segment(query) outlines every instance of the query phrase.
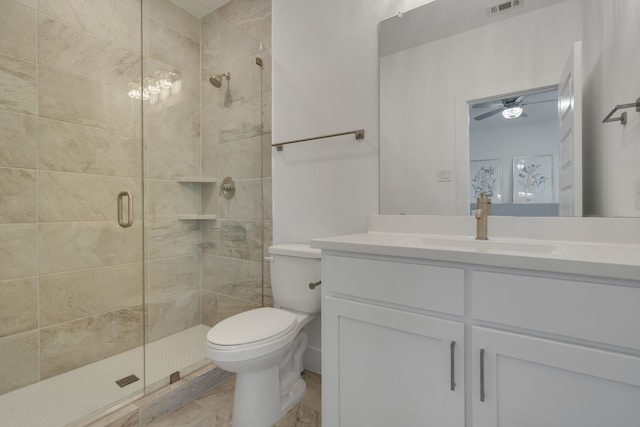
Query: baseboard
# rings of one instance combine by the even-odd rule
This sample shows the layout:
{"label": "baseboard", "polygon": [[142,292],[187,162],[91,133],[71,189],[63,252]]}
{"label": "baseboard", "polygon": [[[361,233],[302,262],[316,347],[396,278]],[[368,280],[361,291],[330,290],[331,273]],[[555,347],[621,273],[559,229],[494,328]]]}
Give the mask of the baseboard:
{"label": "baseboard", "polygon": [[321,350],[317,348],[311,347],[307,347],[303,357],[303,364],[305,369],[320,374],[321,372]]}

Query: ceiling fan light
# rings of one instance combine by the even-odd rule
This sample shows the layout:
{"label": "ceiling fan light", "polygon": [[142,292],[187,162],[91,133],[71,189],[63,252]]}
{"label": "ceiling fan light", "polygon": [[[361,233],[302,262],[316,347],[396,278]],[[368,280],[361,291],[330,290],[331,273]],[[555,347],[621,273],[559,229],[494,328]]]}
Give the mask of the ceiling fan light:
{"label": "ceiling fan light", "polygon": [[510,107],[512,108],[507,108],[502,111],[502,114],[505,119],[510,119],[517,118],[521,116],[524,110],[520,107]]}

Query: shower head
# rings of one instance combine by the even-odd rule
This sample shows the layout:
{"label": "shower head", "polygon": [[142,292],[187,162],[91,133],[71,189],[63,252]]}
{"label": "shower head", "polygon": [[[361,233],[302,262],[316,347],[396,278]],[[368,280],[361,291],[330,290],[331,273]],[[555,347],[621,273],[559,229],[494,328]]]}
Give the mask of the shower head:
{"label": "shower head", "polygon": [[214,74],[209,77],[209,81],[214,87],[219,88],[220,88],[222,83],[222,79],[225,78],[230,81],[230,74],[228,71],[227,73],[215,74]]}

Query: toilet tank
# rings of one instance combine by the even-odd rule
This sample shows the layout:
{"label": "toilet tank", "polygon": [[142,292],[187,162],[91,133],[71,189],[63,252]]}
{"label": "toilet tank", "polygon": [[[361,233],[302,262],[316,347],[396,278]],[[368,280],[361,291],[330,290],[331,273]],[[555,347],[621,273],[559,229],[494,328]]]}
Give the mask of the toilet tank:
{"label": "toilet tank", "polygon": [[307,244],[277,244],[269,247],[269,253],[271,257],[270,272],[274,306],[306,313],[315,313],[320,311],[321,300],[320,287],[309,289],[309,283],[319,281],[321,276],[321,251],[311,247]]}

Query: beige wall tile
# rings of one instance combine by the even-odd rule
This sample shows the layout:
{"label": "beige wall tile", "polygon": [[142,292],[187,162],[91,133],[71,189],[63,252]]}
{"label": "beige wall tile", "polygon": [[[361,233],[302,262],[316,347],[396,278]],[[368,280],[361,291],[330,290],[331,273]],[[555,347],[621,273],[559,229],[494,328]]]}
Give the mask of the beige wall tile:
{"label": "beige wall tile", "polygon": [[145,175],[150,178],[167,179],[190,176],[200,176],[200,125],[199,104],[193,104],[184,102],[157,113],[145,115]]}
{"label": "beige wall tile", "polygon": [[126,95],[126,88],[110,86],[94,81],[81,78],[72,74],[40,67],[39,72],[39,103],[40,115],[46,118],[109,130],[116,131],[131,135],[140,135],[140,101],[133,100]]}
{"label": "beige wall tile", "polygon": [[38,276],[38,259],[37,255],[38,241],[38,228],[37,224],[10,224],[4,225],[0,224],[0,253],[0,280],[4,280],[27,277]]}
{"label": "beige wall tile", "polygon": [[139,49],[141,28],[141,0],[99,1],[69,0],[62,2],[58,0],[38,0],[38,12],[60,21],[89,32],[102,38],[120,43],[135,51]]}
{"label": "beige wall tile", "polygon": [[40,326],[44,327],[56,324],[79,319],[128,307],[142,305],[143,281],[142,262],[97,269],[50,275],[40,276]]}
{"label": "beige wall tile", "polygon": [[235,142],[220,145],[218,159],[219,163],[218,168],[220,177],[231,176],[235,179],[252,178],[260,178],[262,175],[262,138],[259,136],[244,140],[234,141]]}
{"label": "beige wall tile", "polygon": [[[203,289],[219,293],[219,297],[227,296],[246,301],[250,305],[262,305],[262,261],[253,261],[234,258],[214,256],[205,256],[203,260]],[[222,300],[218,303],[222,305]]]}
{"label": "beige wall tile", "polygon": [[111,40],[99,37],[87,32],[51,18],[45,15],[40,15],[38,25],[38,65],[49,68],[67,72],[86,79],[126,89],[128,83],[139,80],[141,71],[141,55],[139,46],[133,50]]}
{"label": "beige wall tile", "polygon": [[201,290],[201,323],[208,326],[213,326],[217,323],[218,311],[218,301],[217,294],[213,292],[206,290]]}
{"label": "beige wall tile", "polygon": [[178,68],[183,71],[186,75],[190,75],[194,71],[199,72],[200,68],[200,45],[199,41],[190,38],[150,18],[146,34],[148,43],[148,51],[145,53],[150,57]]}
{"label": "beige wall tile", "polygon": [[89,269],[113,265],[132,263],[142,261],[142,228],[140,222],[135,222],[130,228],[122,229],[115,221],[107,222],[48,223],[40,224],[39,243],[40,274],[45,274]]}
{"label": "beige wall tile", "polygon": [[37,5],[37,0],[13,0],[16,2],[32,9],[35,9]]}
{"label": "beige wall tile", "polygon": [[222,218],[230,218],[238,220],[262,220],[263,213],[262,179],[245,179],[241,180],[236,180],[236,192],[234,197],[228,200],[223,198],[219,198],[219,213]]}
{"label": "beige wall tile", "polygon": [[200,206],[199,198],[200,194],[199,185],[195,184],[179,183],[172,181],[163,181],[149,179],[145,181],[145,213],[146,219],[175,218],[180,214],[198,213]]}
{"label": "beige wall tile", "polygon": [[241,28],[256,39],[261,41],[265,47],[271,48],[271,18],[272,4],[271,0],[234,0],[221,7],[218,11],[220,15],[233,24]]}
{"label": "beige wall tile", "polygon": [[57,172],[39,172],[39,218],[41,222],[62,221],[117,221],[117,196],[122,191],[130,191],[133,196],[133,210],[134,218],[139,219],[142,211],[141,182],[140,178],[132,178]]}
{"label": "beige wall tile", "polygon": [[94,174],[140,177],[142,169],[142,141],[137,137],[131,135],[57,121],[40,118],[38,122],[39,158],[39,169],[44,170],[74,172]]}
{"label": "beige wall tile", "polygon": [[37,133],[36,118],[32,116],[0,111],[0,145],[2,148],[0,151],[0,166],[3,166],[35,169],[37,162]]}
{"label": "beige wall tile", "polygon": [[38,381],[38,332],[30,332],[25,334],[0,339],[0,379],[0,395]]}
{"label": "beige wall tile", "polygon": [[167,0],[156,0],[152,1],[144,0],[145,12],[145,16],[190,38],[198,42],[200,38],[200,20],[186,11]]}
{"label": "beige wall tile", "polygon": [[27,278],[7,281],[0,281],[0,337],[12,335],[32,330],[38,328],[38,317],[37,313],[38,301],[38,297],[37,278]]}
{"label": "beige wall tile", "polygon": [[188,256],[169,258],[147,262],[147,284],[146,288],[147,292],[146,297],[148,301],[155,301],[160,300],[173,299],[177,296],[200,289],[201,280],[200,265],[201,254],[196,254]]}
{"label": "beige wall tile", "polygon": [[272,91],[272,49],[265,49],[259,54],[263,61],[262,71],[261,75],[262,77],[262,81],[261,88],[263,93]]}
{"label": "beige wall tile", "polygon": [[259,221],[239,221],[222,219],[217,221],[219,229],[211,232],[209,235],[216,243],[216,254],[220,256],[238,258],[256,261],[262,261],[263,222]]}
{"label": "beige wall tile", "polygon": [[194,291],[182,292],[170,298],[151,301],[147,304],[148,328],[147,342],[151,342],[200,324],[200,290],[192,290]]}
{"label": "beige wall tile", "polygon": [[272,146],[272,134],[268,133],[262,135],[262,177],[272,177],[272,154],[275,150]]}
{"label": "beige wall tile", "polygon": [[33,63],[36,63],[36,14],[35,10],[25,7],[10,0],[0,0],[0,9],[2,12],[0,15],[0,54],[9,56]]}
{"label": "beige wall tile", "polygon": [[37,191],[36,170],[5,168],[0,168],[0,223],[23,223],[36,221],[36,193]]}
{"label": "beige wall tile", "polygon": [[22,61],[6,56],[0,55],[0,110],[10,111],[35,115],[36,111],[37,92],[36,87],[36,68],[35,64]]}
{"label": "beige wall tile", "polygon": [[263,194],[263,212],[262,216],[264,220],[272,220],[273,215],[272,214],[272,178],[266,178],[262,180]]}
{"label": "beige wall tile", "polygon": [[247,301],[226,296],[227,295],[218,295],[218,322],[219,322],[233,315],[256,308],[260,308],[261,304],[257,304]]}
{"label": "beige wall tile", "polygon": [[264,133],[272,133],[272,92],[266,92],[262,94],[262,128]]}
{"label": "beige wall tile", "polygon": [[262,105],[261,96],[255,98],[241,103],[235,103],[230,107],[220,108],[217,113],[220,122],[219,129],[219,143],[226,143],[262,135]]}
{"label": "beige wall tile", "polygon": [[199,246],[201,234],[201,225],[199,221],[181,221],[174,219],[159,219],[145,221],[146,231],[145,235],[146,243],[145,257],[150,260],[181,256],[192,254],[201,252]]}
{"label": "beige wall tile", "polygon": [[41,378],[45,379],[141,345],[143,335],[142,306],[137,306],[100,315],[41,329],[40,334],[40,356]]}

